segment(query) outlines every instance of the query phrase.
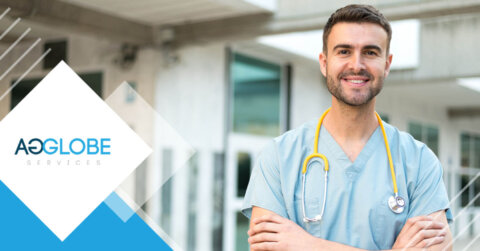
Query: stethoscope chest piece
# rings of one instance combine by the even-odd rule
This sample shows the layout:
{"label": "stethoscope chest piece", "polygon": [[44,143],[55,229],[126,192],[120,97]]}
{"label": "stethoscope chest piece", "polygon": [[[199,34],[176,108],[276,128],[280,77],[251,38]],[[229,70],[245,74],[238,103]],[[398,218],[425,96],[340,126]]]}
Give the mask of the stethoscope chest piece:
{"label": "stethoscope chest piece", "polygon": [[395,196],[390,196],[389,201],[388,199],[388,204],[391,210],[395,213],[399,214],[403,212],[404,211],[405,203],[404,199],[401,197],[397,195]]}

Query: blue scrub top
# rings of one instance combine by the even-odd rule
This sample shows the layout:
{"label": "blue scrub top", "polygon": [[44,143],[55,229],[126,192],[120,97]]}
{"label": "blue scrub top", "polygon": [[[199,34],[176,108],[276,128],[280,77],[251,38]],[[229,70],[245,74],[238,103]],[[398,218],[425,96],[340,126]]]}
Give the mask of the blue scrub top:
{"label": "blue scrub top", "polygon": [[[360,153],[353,163],[326,129],[322,126],[319,138],[319,152],[325,155],[329,161],[330,169],[328,176],[326,203],[323,219],[319,222],[303,223],[301,191],[302,185],[301,170],[304,159],[313,152],[314,138],[317,120],[305,124],[276,138],[262,150],[254,167],[244,200],[242,212],[250,219],[252,205],[267,209],[293,221],[314,236],[363,249],[391,249],[397,236],[408,218],[423,215],[427,215],[440,210],[447,210],[446,215],[449,222],[453,219],[449,207],[449,202],[442,178],[442,167],[434,153],[424,144],[405,133],[384,122],[394,164],[399,195],[405,199],[405,211],[400,214],[393,213],[388,205],[388,198],[394,194],[390,168],[381,128],[377,127]],[[307,217],[312,218],[321,213],[324,193],[324,171],[323,161],[310,161],[307,171],[305,199]]]}

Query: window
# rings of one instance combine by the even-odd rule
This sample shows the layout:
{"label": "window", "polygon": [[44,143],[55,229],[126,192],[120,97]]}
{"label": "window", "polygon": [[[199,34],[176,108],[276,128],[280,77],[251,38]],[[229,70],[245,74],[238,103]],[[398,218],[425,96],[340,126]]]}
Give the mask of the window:
{"label": "window", "polygon": [[249,250],[248,236],[247,232],[249,228],[249,222],[248,218],[243,215],[242,213],[238,212],[236,215],[236,243],[235,250],[239,251],[248,250]]}
{"label": "window", "polygon": [[439,131],[437,127],[436,126],[426,125],[421,124],[416,122],[410,122],[408,125],[408,132],[416,139],[423,142],[424,143],[438,156],[439,135]]}
{"label": "window", "polygon": [[[11,109],[13,109],[42,79],[38,78],[34,79],[28,79],[20,81],[12,90],[11,95],[11,101],[10,105]],[[102,80],[103,74],[100,72],[94,72],[90,73],[79,74],[80,78],[87,83],[94,92],[102,98]],[[16,81],[15,79],[11,81],[12,86]]]}
{"label": "window", "polygon": [[245,195],[249,180],[251,171],[251,158],[249,154],[247,153],[241,152],[237,154],[237,195],[238,197],[242,197]]}
{"label": "window", "polygon": [[44,52],[48,50],[48,49],[52,49],[51,50],[45,57],[43,61],[43,69],[51,69],[55,67],[59,62],[63,60],[63,61],[67,62],[67,42],[68,41],[64,40],[62,41],[48,42],[44,44]]}
{"label": "window", "polygon": [[[467,133],[462,133],[460,137],[460,142],[461,166],[465,174],[460,176],[461,182],[461,189],[468,185],[478,173],[480,170],[480,135],[476,135]],[[469,205],[471,206],[480,207],[480,178],[476,178],[467,188],[461,195],[461,203],[462,207],[466,207],[473,199],[474,201]]]}
{"label": "window", "polygon": [[[171,234],[171,227],[172,221],[171,223],[172,211],[172,203],[173,179],[168,179],[163,185],[161,189],[161,214],[160,225],[166,234]],[[172,171],[173,165],[173,151],[170,149],[163,149],[162,154],[162,177],[170,177]]]}
{"label": "window", "polygon": [[[146,201],[146,185],[145,181],[147,178],[147,171],[149,158],[147,158],[139,165],[135,171],[135,187],[134,200],[136,204],[141,205],[142,205],[142,209],[146,210],[146,203],[142,203]],[[131,125],[132,130],[134,130]]]}
{"label": "window", "polygon": [[[478,178],[473,181],[473,183],[469,185],[467,189],[462,193],[461,198],[461,205],[462,207],[471,206],[479,207],[480,205],[480,196],[475,196],[479,194],[480,194],[480,178]],[[468,183],[476,176],[474,175],[461,175],[461,188],[463,188],[468,185]],[[470,201],[472,201],[475,200],[474,202],[469,205]]]}
{"label": "window", "polygon": [[389,123],[390,119],[389,121],[389,116],[385,114],[379,114],[380,117],[384,122]]}
{"label": "window", "polygon": [[125,101],[127,103],[133,103],[135,101],[137,93],[137,84],[134,82],[130,81],[128,82],[127,82],[129,87],[126,94]]}
{"label": "window", "polygon": [[465,168],[480,168],[480,135],[474,135],[465,133],[461,133],[461,166]]}
{"label": "window", "polygon": [[213,228],[212,233],[213,237],[212,244],[212,251],[221,251],[223,246],[223,242],[224,210],[224,202],[225,184],[224,180],[225,175],[224,171],[225,171],[225,153],[214,153],[214,176],[215,178],[213,182],[213,199],[214,203],[213,208],[213,219],[212,226]]}
{"label": "window", "polygon": [[187,244],[187,250],[196,250],[197,220],[198,203],[197,199],[198,185],[198,160],[199,156],[196,152],[189,161],[188,169],[189,167],[188,178],[188,221]]}
{"label": "window", "polygon": [[232,111],[233,125],[232,131],[236,132],[270,136],[277,136],[281,133],[280,122],[280,112],[281,66],[257,59],[234,53],[231,65],[231,79],[233,88],[233,107]]}

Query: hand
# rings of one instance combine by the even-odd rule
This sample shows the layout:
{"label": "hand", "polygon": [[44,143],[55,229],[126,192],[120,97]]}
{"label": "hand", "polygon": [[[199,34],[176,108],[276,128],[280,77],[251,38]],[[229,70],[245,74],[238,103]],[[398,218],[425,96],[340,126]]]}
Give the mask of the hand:
{"label": "hand", "polygon": [[426,248],[443,242],[446,234],[445,224],[439,221],[434,220],[431,216],[419,216],[408,219],[397,238],[394,244],[393,249],[400,249],[413,247],[422,248]]}
{"label": "hand", "polygon": [[253,219],[252,222],[253,227],[248,232],[249,238],[248,240],[251,246],[251,250],[313,250],[315,246],[318,248],[318,243],[319,239],[309,234],[299,226],[293,222],[278,215],[269,214]]}

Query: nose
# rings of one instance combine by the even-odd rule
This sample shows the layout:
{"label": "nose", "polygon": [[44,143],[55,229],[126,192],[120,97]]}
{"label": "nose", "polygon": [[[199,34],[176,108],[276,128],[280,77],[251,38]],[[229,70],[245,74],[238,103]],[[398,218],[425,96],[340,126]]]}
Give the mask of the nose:
{"label": "nose", "polygon": [[364,60],[361,54],[362,53],[355,53],[350,57],[349,64],[349,68],[354,72],[360,72],[360,71],[365,69],[365,65]]}

